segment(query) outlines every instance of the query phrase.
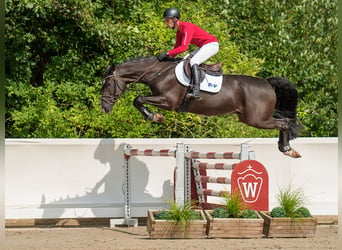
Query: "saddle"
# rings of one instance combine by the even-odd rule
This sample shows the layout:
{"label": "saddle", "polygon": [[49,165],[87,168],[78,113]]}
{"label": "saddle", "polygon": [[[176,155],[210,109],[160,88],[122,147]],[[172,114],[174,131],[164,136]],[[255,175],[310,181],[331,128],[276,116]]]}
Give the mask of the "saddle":
{"label": "saddle", "polygon": [[[200,82],[202,82],[205,76],[205,74],[213,75],[214,76],[218,76],[222,75],[223,71],[222,70],[222,64],[220,61],[219,63],[213,64],[205,64],[203,63],[199,65],[199,66],[201,73],[201,77]],[[184,71],[186,75],[189,79],[192,79],[191,74],[192,71],[191,70],[190,60],[186,60],[185,62],[184,60]]]}
{"label": "saddle", "polygon": [[[223,73],[222,66],[221,68],[222,63],[211,64],[213,65],[203,64],[199,65],[200,71],[200,83],[201,81],[200,88],[201,90],[206,92],[215,94],[219,92],[222,85]],[[175,73],[176,77],[180,84],[188,88],[187,91],[189,91],[193,87],[191,83],[191,69],[190,60],[188,59],[184,60],[183,58],[178,64],[175,69]],[[183,102],[177,110],[177,112],[186,112],[188,108],[189,103],[192,102],[192,98],[186,98],[186,94],[183,100]]]}

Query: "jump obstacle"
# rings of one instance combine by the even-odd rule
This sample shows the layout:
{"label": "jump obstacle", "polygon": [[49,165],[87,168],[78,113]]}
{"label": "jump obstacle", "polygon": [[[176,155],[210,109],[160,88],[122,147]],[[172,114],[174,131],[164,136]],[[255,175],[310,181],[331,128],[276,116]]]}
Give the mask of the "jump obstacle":
{"label": "jump obstacle", "polygon": [[[124,219],[115,219],[111,220],[111,226],[115,226],[117,224],[124,224],[132,226],[137,226],[137,219],[131,219],[131,191],[130,158],[135,156],[166,157],[176,157],[175,180],[175,188],[174,190],[175,202],[180,205],[184,204],[196,198],[193,196],[197,196],[199,206],[203,208],[207,208],[211,206],[206,201],[207,196],[214,196],[218,197],[228,191],[224,190],[212,190],[206,188],[208,182],[209,183],[232,184],[232,179],[228,177],[212,177],[201,174],[206,174],[206,170],[234,170],[239,163],[238,162],[228,163],[222,163],[200,162],[199,159],[207,159],[211,160],[216,159],[233,160],[237,160],[248,163],[255,161],[255,155],[254,151],[249,151],[247,143],[241,144],[241,150],[239,153],[229,152],[225,152],[221,153],[217,152],[212,152],[202,153],[204,152],[191,151],[189,146],[182,143],[176,143],[176,149],[163,149],[159,150],[151,149],[143,149],[131,148],[131,146],[127,144],[124,145],[125,168],[124,209]],[[197,194],[191,193],[191,171],[193,171],[194,185]],[[241,173],[252,169],[255,172],[250,165]],[[240,177],[235,180],[236,186],[241,179]],[[267,178],[267,194],[268,192],[268,176]],[[267,195],[267,203],[268,201],[268,193]]]}

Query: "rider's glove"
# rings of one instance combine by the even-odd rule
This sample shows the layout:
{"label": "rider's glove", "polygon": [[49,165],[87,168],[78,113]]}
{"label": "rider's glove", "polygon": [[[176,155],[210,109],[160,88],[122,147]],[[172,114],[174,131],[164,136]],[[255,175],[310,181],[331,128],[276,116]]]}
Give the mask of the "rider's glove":
{"label": "rider's glove", "polygon": [[158,57],[157,57],[159,61],[161,61],[168,57],[168,53],[166,52],[161,53]]}

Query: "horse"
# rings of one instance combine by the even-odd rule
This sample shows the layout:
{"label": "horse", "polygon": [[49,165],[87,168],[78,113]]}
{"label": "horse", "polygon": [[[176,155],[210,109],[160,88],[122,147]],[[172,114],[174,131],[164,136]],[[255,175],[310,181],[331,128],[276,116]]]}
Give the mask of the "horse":
{"label": "horse", "polygon": [[278,148],[280,152],[293,158],[298,158],[302,156],[291,147],[289,141],[296,138],[298,134],[297,107],[298,94],[296,88],[289,80],[279,77],[262,78],[244,75],[239,75],[223,74],[222,79],[222,86],[219,92],[215,94],[201,91],[201,98],[197,99],[189,100],[185,98],[188,88],[180,84],[175,75],[175,66],[184,59],[159,61],[156,57],[140,57],[122,63],[118,65],[107,66],[101,89],[101,102],[102,110],[105,114],[111,112],[114,105],[126,90],[130,87],[138,83],[147,85],[153,93],[149,96],[137,96],[133,102],[134,107],[138,109],[145,118],[145,119],[160,123],[164,121],[165,117],[160,113],[153,113],[144,104],[151,105],[164,110],[180,112],[189,112],[195,114],[210,116],[219,116],[227,114],[236,114],[241,122],[253,127],[260,129],[275,129],[279,130]]}

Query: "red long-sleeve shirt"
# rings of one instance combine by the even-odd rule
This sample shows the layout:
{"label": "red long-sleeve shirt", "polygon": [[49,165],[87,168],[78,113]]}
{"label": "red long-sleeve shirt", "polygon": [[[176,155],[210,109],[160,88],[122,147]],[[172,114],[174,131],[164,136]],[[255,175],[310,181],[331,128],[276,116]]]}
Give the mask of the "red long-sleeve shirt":
{"label": "red long-sleeve shirt", "polygon": [[173,49],[168,51],[168,55],[172,57],[174,57],[181,53],[185,52],[188,48],[190,44],[193,44],[199,47],[201,47],[206,44],[212,42],[218,42],[217,38],[214,36],[205,31],[199,27],[192,23],[188,22],[179,21],[179,28],[176,34],[176,41],[175,45]]}

